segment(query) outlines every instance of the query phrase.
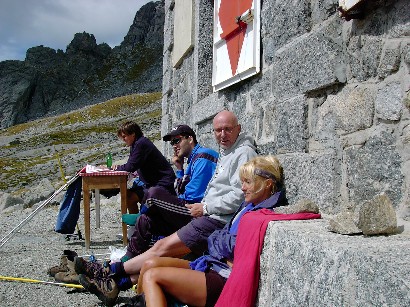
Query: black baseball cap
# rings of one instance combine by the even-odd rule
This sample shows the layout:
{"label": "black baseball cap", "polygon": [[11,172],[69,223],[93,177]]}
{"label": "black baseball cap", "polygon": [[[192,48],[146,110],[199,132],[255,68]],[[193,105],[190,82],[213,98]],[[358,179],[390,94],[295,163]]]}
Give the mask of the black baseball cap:
{"label": "black baseball cap", "polygon": [[196,137],[195,132],[187,125],[177,125],[166,135],[163,138],[164,141],[169,141],[174,137],[178,135],[182,135],[193,136],[195,139]]}

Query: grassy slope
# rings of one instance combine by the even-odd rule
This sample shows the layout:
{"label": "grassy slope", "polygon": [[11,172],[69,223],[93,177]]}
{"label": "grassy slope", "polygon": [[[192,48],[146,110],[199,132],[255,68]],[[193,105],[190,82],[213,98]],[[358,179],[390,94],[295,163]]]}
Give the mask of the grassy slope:
{"label": "grassy slope", "polygon": [[[146,136],[153,140],[160,139],[161,105],[159,101],[161,93],[151,93],[149,94],[135,94],[116,98],[109,101],[57,116],[46,118],[0,130],[0,166],[2,170],[0,177],[0,190],[18,195],[30,186],[38,184],[39,179],[46,177],[57,187],[63,184],[62,175],[71,176],[85,164],[97,164],[104,163],[105,156],[108,152],[112,152],[114,161],[127,157],[129,149],[117,138],[116,131],[119,125],[128,120],[133,120],[140,124]],[[62,167],[59,167],[59,159]]]}

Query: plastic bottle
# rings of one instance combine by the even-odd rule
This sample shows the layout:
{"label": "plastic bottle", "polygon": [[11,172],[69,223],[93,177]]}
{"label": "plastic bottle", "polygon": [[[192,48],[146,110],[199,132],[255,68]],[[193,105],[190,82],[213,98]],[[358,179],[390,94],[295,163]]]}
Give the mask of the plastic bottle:
{"label": "plastic bottle", "polygon": [[106,166],[109,168],[113,167],[112,166],[112,154],[110,153],[108,153],[106,159]]}

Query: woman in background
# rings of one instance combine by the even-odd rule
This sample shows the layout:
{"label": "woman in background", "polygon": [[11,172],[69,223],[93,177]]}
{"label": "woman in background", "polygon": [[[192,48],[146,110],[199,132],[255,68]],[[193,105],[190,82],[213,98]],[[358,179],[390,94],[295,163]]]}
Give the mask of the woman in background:
{"label": "woman in background", "polygon": [[175,178],[175,174],[170,164],[155,145],[147,138],[143,134],[139,125],[131,121],[129,121],[122,124],[118,129],[117,133],[118,137],[124,141],[124,143],[130,147],[130,154],[127,162],[122,165],[115,165],[111,168],[118,171],[137,172],[140,180],[135,180],[132,187],[127,190],[127,206],[129,213],[139,213],[138,202],[143,203],[144,196],[147,189],[153,186],[159,186],[165,189],[175,195],[174,184]]}

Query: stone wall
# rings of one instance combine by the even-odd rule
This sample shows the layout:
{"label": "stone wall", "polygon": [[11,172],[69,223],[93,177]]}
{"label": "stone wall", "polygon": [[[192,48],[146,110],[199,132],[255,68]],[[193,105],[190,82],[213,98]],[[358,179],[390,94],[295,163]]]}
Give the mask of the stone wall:
{"label": "stone wall", "polygon": [[[216,148],[212,133],[211,120],[216,113],[226,107],[238,115],[243,130],[255,137],[261,154],[277,154],[284,166],[289,199],[293,203],[302,198],[310,198],[319,205],[323,213],[335,214],[384,192],[391,198],[400,218],[410,220],[410,73],[410,2],[405,0],[393,1],[371,1],[363,8],[365,18],[347,21],[338,15],[338,0],[261,1],[261,73],[214,94],[211,87],[212,70],[212,44],[213,0],[194,1],[194,47],[186,56],[180,66],[173,68],[171,62],[173,42],[173,17],[174,1],[166,0],[165,4],[163,102],[162,135],[177,123],[187,123],[196,129],[201,143]],[[165,152],[170,154],[170,148],[164,145]]]}
{"label": "stone wall", "polygon": [[[338,0],[261,1],[261,73],[216,93],[212,92],[212,42],[213,0],[194,0],[194,12],[195,45],[178,67],[172,67],[171,60],[173,42],[173,14],[174,0],[165,0],[165,17],[162,135],[178,123],[186,123],[195,128],[201,143],[218,149],[212,134],[212,117],[221,110],[227,108],[237,114],[243,129],[256,139],[260,153],[277,155],[284,166],[287,194],[291,204],[306,197],[318,204],[324,219],[320,221],[269,223],[261,258],[261,276],[257,306],[405,306],[410,304],[408,287],[410,234],[410,6],[409,0],[385,1],[367,1],[363,8],[364,18],[347,21],[338,15]],[[349,208],[354,208],[384,192],[390,198],[397,213],[400,234],[389,236],[345,236],[327,231],[327,219]],[[170,145],[164,145],[164,153],[171,154]]]}

